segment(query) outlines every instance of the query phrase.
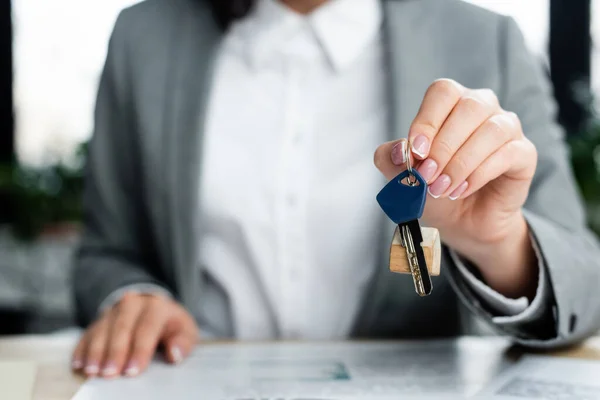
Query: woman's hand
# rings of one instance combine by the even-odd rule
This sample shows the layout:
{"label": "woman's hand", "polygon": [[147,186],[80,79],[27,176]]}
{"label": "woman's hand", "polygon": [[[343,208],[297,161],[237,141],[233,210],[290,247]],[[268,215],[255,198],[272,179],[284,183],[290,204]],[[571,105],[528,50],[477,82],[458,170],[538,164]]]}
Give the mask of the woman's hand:
{"label": "woman's hand", "polygon": [[168,361],[175,364],[183,360],[190,352],[199,339],[199,331],[194,319],[184,308],[168,297],[161,295],[147,295],[128,292],[116,305],[105,311],[99,319],[88,328],[74,351],[72,364],[74,370],[79,371],[88,376],[101,376],[109,378],[121,375],[135,376],[146,369],[159,346],[163,348]]}
{"label": "woman's hand", "polygon": [[[429,195],[422,221],[427,225],[438,228],[444,242],[476,265],[489,285],[509,297],[533,296],[537,282],[537,265],[522,210],[537,166],[537,153],[534,145],[524,136],[519,119],[515,114],[502,109],[495,94],[490,90],[470,90],[451,80],[443,79],[435,82],[430,86],[409,132],[410,154],[413,164],[429,185]],[[375,164],[387,178],[391,179],[405,169],[404,149],[408,142],[404,140],[384,144],[376,150]]]}

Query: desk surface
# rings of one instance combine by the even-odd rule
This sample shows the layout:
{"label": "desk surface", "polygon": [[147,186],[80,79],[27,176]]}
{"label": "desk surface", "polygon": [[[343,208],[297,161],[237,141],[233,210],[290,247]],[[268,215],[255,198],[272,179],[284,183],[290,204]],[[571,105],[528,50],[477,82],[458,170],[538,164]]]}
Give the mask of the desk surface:
{"label": "desk surface", "polygon": [[[4,361],[19,360],[35,361],[38,367],[33,400],[70,400],[84,381],[82,377],[74,375],[70,370],[70,356],[76,340],[75,336],[29,336],[0,339],[0,360]],[[575,348],[551,353],[552,355],[570,357],[600,359],[600,336],[589,340],[584,344]],[[498,338],[489,340],[490,350],[496,349],[500,352],[504,351],[503,346],[498,346]],[[478,346],[486,343],[486,339],[478,338],[465,338],[467,345],[471,341]]]}

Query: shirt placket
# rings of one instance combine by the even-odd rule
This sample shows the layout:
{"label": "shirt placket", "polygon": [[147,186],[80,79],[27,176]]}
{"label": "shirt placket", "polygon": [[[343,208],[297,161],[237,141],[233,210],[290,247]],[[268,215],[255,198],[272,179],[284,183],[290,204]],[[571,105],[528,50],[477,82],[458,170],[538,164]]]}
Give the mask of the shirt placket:
{"label": "shirt placket", "polygon": [[307,117],[302,99],[302,83],[305,78],[305,68],[295,60],[287,59],[284,65],[286,80],[286,98],[284,108],[284,126],[282,132],[278,192],[277,190],[278,218],[278,252],[280,284],[279,318],[282,336],[286,338],[297,338],[302,336],[307,323],[307,281],[306,266],[307,254],[306,231],[308,191],[308,165],[307,133],[303,122]]}

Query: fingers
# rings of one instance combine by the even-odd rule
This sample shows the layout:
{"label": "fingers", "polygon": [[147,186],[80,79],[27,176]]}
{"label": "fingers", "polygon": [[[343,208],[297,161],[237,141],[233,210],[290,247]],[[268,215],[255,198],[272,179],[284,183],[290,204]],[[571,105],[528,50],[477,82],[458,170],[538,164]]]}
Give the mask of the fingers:
{"label": "fingers", "polygon": [[172,311],[169,312],[170,317],[166,322],[161,333],[159,341],[164,350],[166,360],[173,364],[179,364],[183,359],[187,357],[199,340],[199,331],[195,321],[187,311],[176,303],[172,302]]}
{"label": "fingers", "polygon": [[169,316],[169,302],[161,296],[149,296],[147,300],[143,311],[134,330],[131,349],[131,355],[128,362],[125,367],[124,373],[128,376],[136,376],[147,368],[156,350]]}
{"label": "fingers", "polygon": [[104,355],[109,335],[110,325],[111,313],[107,312],[91,327],[89,332],[86,336],[83,352],[84,356],[83,360],[83,371],[86,375],[91,377],[96,376],[100,373],[100,368]]}
{"label": "fingers", "polygon": [[73,353],[72,358],[71,364],[74,371],[81,371],[85,365],[84,360],[85,362],[85,353],[87,346],[89,338],[88,331],[82,335]]}
{"label": "fingers", "polygon": [[[524,202],[524,198],[519,197],[528,190],[517,190],[519,183],[526,189],[529,185],[532,178],[535,172],[535,167],[536,163],[531,161],[537,159],[537,152],[534,145],[527,138],[523,138],[516,140],[512,140],[501,147],[481,164],[471,175],[468,179],[469,187],[461,197],[465,199],[493,180],[497,188],[495,192],[504,197],[502,201],[517,204]],[[502,185],[509,185],[513,190],[507,190],[503,189]],[[520,196],[516,198],[511,198],[511,196]]]}
{"label": "fingers", "polygon": [[[430,161],[430,166],[424,173],[423,178],[430,183],[435,181],[455,154],[461,147],[482,124],[498,111],[500,110],[495,96],[488,90],[468,91],[458,102],[442,126],[433,139],[428,157]],[[433,166],[436,167],[432,176]]]}
{"label": "fingers", "polygon": [[135,376],[146,369],[160,344],[164,345],[168,361],[178,363],[187,357],[199,340],[199,331],[194,319],[184,308],[165,296],[144,295],[131,293],[124,296],[118,304],[108,311],[94,324],[85,333],[74,351],[72,363],[74,370],[80,371],[89,376],[115,377],[119,375]]}
{"label": "fingers", "polygon": [[[514,114],[502,113],[493,116],[482,124],[466,141],[455,153],[451,154],[443,169],[439,173],[439,175],[429,188],[430,195],[435,198],[447,196],[454,200],[460,197],[466,190],[469,184],[467,179],[477,167],[506,143],[519,137],[518,121]],[[435,153],[432,149],[432,158]]]}
{"label": "fingers", "polygon": [[405,158],[407,143],[407,139],[403,139],[382,144],[377,149],[374,156],[374,162],[376,166],[389,181],[406,169],[406,163]]}
{"label": "fingers", "polygon": [[166,334],[163,340],[165,351],[165,355],[168,361],[173,364],[178,364],[183,361],[183,359],[187,358],[199,340],[199,335],[194,323],[188,324],[181,329],[173,332],[173,334]]}
{"label": "fingers", "polygon": [[445,79],[434,82],[427,91],[420,109],[412,125],[409,134],[411,149],[416,158],[424,160],[416,168],[429,185],[429,193],[433,198],[444,197],[458,199],[474,189],[469,177],[481,164],[506,143],[523,137],[518,118],[514,114],[505,112],[501,109],[497,97],[490,89],[469,90],[453,81]]}
{"label": "fingers", "polygon": [[175,318],[173,318],[167,323],[161,340],[164,346],[167,360],[171,363],[178,364],[191,353],[194,346],[199,342],[200,336],[197,326],[193,318],[182,308],[178,306],[179,312],[175,314]]}
{"label": "fingers", "polygon": [[144,298],[136,294],[128,293],[122,299],[113,311],[114,314],[110,328],[110,334],[108,346],[102,366],[101,375],[107,378],[118,376],[122,373],[126,362],[130,354],[131,343],[134,329],[144,306]]}
{"label": "fingers", "polygon": [[408,137],[411,144],[411,150],[415,154],[416,158],[422,160],[426,158],[429,154],[433,140],[454,108],[461,98],[466,90],[463,86],[452,80],[448,79],[439,79],[432,84],[426,92],[419,110],[411,126]]}

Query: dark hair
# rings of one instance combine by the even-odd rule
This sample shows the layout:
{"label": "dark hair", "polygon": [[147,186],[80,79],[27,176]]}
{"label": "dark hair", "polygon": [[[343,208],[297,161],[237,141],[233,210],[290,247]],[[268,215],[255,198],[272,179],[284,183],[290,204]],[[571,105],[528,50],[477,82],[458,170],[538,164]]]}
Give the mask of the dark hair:
{"label": "dark hair", "polygon": [[256,0],[201,0],[204,1],[208,1],[213,10],[215,16],[221,25],[225,28],[230,25],[233,21],[245,17],[255,4]]}

